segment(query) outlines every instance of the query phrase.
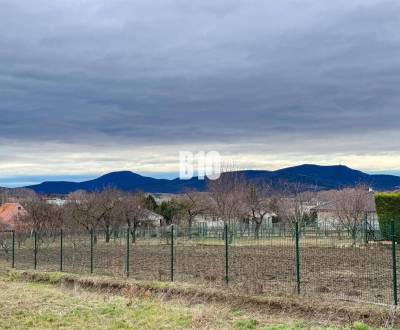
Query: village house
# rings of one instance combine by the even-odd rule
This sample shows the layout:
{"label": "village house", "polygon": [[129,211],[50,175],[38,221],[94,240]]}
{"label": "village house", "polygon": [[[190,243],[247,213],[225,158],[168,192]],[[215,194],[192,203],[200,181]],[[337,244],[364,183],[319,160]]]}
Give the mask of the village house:
{"label": "village house", "polygon": [[[207,212],[198,215],[194,218],[194,222],[200,226],[205,226],[208,228],[224,228],[224,221],[217,216],[211,212]],[[277,216],[273,213],[266,213],[263,218],[262,225],[269,228],[273,227],[276,222]],[[251,213],[247,213],[249,214],[237,223],[244,224],[251,224]]]}
{"label": "village house", "polygon": [[152,227],[159,227],[165,224],[165,220],[163,216],[150,210],[146,209],[143,210],[144,213],[142,217],[141,222],[143,226]]}
{"label": "village house", "polygon": [[22,216],[26,215],[26,211],[20,203],[4,203],[4,204],[0,206],[0,228],[11,229],[13,228],[17,219]]}
{"label": "village house", "polygon": [[[327,201],[329,202],[324,202],[317,206],[312,209],[313,212],[315,212],[317,220],[317,224],[320,229],[327,230],[333,230],[337,229],[340,225],[340,221],[337,214],[337,206],[334,201]],[[369,228],[374,229],[378,229],[378,220],[375,203],[371,202],[365,207],[365,211],[363,209],[364,219],[362,219],[367,221]]]}

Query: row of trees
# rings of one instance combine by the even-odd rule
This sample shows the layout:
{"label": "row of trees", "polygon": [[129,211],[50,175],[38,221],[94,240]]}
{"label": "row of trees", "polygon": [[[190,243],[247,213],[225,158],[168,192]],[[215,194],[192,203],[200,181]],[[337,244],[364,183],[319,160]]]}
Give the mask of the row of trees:
{"label": "row of trees", "polygon": [[19,218],[16,224],[16,230],[35,230],[43,232],[51,232],[63,229],[73,229],[89,231],[102,231],[109,242],[113,229],[123,226],[131,228],[133,236],[137,228],[152,226],[152,222],[148,220],[150,210],[159,214],[164,218],[164,226],[174,223],[189,227],[189,233],[197,217],[206,216],[231,224],[241,221],[254,224],[254,235],[258,238],[261,225],[267,216],[273,216],[276,221],[291,225],[295,223],[303,224],[316,220],[315,206],[322,201],[333,203],[335,216],[338,224],[355,234],[365,217],[365,212],[369,207],[372,196],[365,187],[332,191],[320,193],[315,190],[294,184],[289,185],[284,189],[277,191],[270,185],[264,182],[249,182],[235,172],[225,173],[217,180],[209,181],[207,192],[188,191],[158,205],[151,195],[147,195],[142,192],[132,193],[126,193],[109,188],[97,193],[78,191],[69,195],[65,204],[61,206],[47,203],[45,199],[38,196],[31,196],[22,203],[28,215]]}
{"label": "row of trees", "polygon": [[207,193],[189,192],[183,194],[171,201],[165,202],[155,211],[161,214],[171,223],[183,223],[190,228],[197,216],[205,214],[230,224],[244,221],[254,225],[254,235],[258,237],[261,225],[268,217],[272,217],[274,221],[292,226],[296,223],[302,226],[317,222],[318,212],[324,212],[331,226],[347,230],[353,238],[369,218],[375,214],[374,196],[367,186],[360,185],[353,188],[347,188],[339,190],[320,191],[297,184],[279,185],[285,189],[275,190],[273,186],[262,182],[251,183],[234,173],[227,173],[218,180],[209,182]]}
{"label": "row of trees", "polygon": [[188,191],[158,205],[151,195],[147,195],[142,192],[132,193],[126,193],[110,188],[104,190],[100,192],[90,192],[78,191],[68,195],[66,203],[62,205],[49,204],[44,197],[34,195],[21,201],[27,215],[19,217],[16,222],[16,230],[22,231],[33,230],[44,232],[53,232],[62,229],[75,229],[89,231],[102,229],[108,242],[114,228],[123,226],[130,227],[133,232],[140,227],[151,226],[152,222],[148,220],[150,210],[162,216],[164,220],[163,224],[168,225],[174,223],[189,227],[189,232],[196,218],[202,215],[223,221],[230,224],[243,220],[255,223],[257,234],[262,223],[268,213],[277,213],[277,198],[268,184],[251,184],[238,175],[229,173],[214,181],[210,181],[207,192]]}
{"label": "row of trees", "polygon": [[48,233],[57,232],[61,229],[67,230],[88,231],[86,232],[103,230],[107,242],[110,240],[113,229],[123,226],[130,227],[133,234],[146,218],[147,207],[146,209],[147,198],[144,193],[126,194],[114,189],[109,188],[97,193],[89,193],[82,191],[78,191],[69,195],[65,204],[60,205],[48,203],[45,199],[39,196],[32,197],[22,202],[23,207],[26,211],[26,215],[19,217],[14,228],[18,231],[25,231],[34,230]]}

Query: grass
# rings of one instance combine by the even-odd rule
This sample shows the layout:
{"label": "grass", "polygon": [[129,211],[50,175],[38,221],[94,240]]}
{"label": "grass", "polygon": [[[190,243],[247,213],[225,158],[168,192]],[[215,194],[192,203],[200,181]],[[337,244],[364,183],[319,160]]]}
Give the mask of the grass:
{"label": "grass", "polygon": [[[173,300],[163,300],[159,298],[143,297],[126,298],[121,296],[99,293],[78,289],[65,289],[51,284],[24,282],[12,272],[8,279],[0,277],[0,329],[88,329],[94,330],[101,329],[230,329],[240,330],[261,329],[265,330],[340,329],[321,325],[316,323],[292,320],[284,316],[263,315],[268,313],[252,313],[239,310],[233,310],[225,306],[209,303],[205,304],[199,303],[189,304]],[[370,330],[366,325],[359,324],[347,329]],[[56,283],[60,274],[54,272],[50,277],[50,282]]]}
{"label": "grass", "polygon": [[48,284],[0,281],[0,329],[133,329],[189,329],[194,319],[189,310],[172,304],[167,304],[160,301],[148,299],[137,299],[129,302],[125,297],[109,296],[92,293],[63,290]]}
{"label": "grass", "polygon": [[[120,282],[110,278],[90,277],[54,272],[23,272],[9,269],[0,259],[0,329],[108,329],[233,329],[298,330],[308,329],[323,330],[343,329],[350,330],[373,330],[363,323],[356,323],[351,326],[343,327],[330,325],[325,322],[320,323],[321,317],[304,314],[288,313],[285,307],[281,310],[270,310],[267,305],[255,305],[253,309],[243,304],[231,304],[227,301],[199,295],[201,288],[185,296],[185,287],[178,283],[154,282],[131,282],[146,290],[133,292],[98,290],[105,283],[110,283],[110,288],[115,288],[115,283]],[[84,285],[75,285],[73,290],[68,283],[72,277]],[[91,287],[86,285],[91,278],[95,284]],[[159,294],[151,294],[152,290],[158,290]],[[114,296],[103,292],[115,292]],[[305,321],[301,317],[313,320]]]}

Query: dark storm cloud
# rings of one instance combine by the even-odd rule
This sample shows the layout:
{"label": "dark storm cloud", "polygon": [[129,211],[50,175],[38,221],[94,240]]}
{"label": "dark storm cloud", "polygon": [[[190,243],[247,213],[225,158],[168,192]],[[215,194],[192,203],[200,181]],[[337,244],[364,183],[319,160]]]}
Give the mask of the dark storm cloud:
{"label": "dark storm cloud", "polygon": [[[0,17],[0,137],[21,143],[50,140],[78,144],[82,142],[95,145],[107,142],[155,145],[181,143],[260,143],[273,139],[276,150],[288,149],[287,141],[296,136],[296,151],[309,150],[310,144],[301,142],[314,138],[331,138],[332,148],[339,151],[348,139],[367,132],[371,135],[397,130],[400,119],[400,36],[400,5],[395,1],[264,1],[121,1],[110,0],[92,1],[24,1],[2,0]],[[345,147],[351,152],[360,149],[359,142]],[[371,140],[365,139],[362,151],[370,150]],[[322,150],[327,146],[316,143],[314,148]],[[389,143],[386,151],[393,151],[394,147]]]}

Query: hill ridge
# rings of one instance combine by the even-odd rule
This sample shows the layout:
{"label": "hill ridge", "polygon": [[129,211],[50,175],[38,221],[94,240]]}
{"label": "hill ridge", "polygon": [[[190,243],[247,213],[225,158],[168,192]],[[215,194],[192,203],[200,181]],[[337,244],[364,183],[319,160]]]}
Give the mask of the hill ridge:
{"label": "hill ridge", "polygon": [[[359,184],[363,184],[368,185],[377,190],[391,190],[400,188],[400,177],[395,175],[373,174],[369,174],[356,170],[344,165],[333,165],[325,166],[313,164],[303,164],[301,165],[284,168],[272,171],[264,170],[241,170],[236,172],[243,174],[249,181],[266,181],[272,184],[279,184],[283,182],[293,183],[297,182],[302,184],[316,187],[322,190],[349,187]],[[141,190],[150,193],[179,193],[189,189],[193,189],[203,191],[206,189],[206,181],[199,180],[195,177],[189,180],[182,180],[178,178],[172,179],[158,179],[141,175],[136,172],[126,171],[121,171],[109,172],[94,179],[80,182],[60,181],[46,181],[42,183],[25,187],[33,190],[41,194],[67,194],[74,191],[79,190],[95,191],[104,189],[106,187],[112,187],[126,191],[132,191]]]}

